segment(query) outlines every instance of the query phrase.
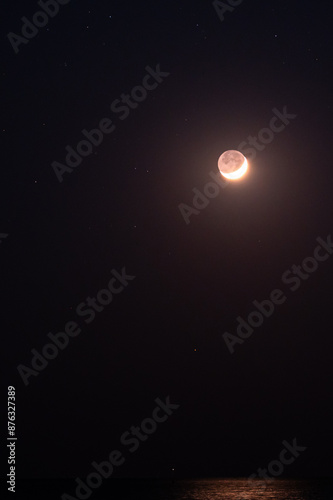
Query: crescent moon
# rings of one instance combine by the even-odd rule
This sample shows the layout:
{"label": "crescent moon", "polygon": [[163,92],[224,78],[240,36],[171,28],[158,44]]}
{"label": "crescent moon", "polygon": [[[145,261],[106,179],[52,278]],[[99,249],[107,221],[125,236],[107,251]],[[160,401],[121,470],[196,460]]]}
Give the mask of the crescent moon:
{"label": "crescent moon", "polygon": [[239,179],[245,174],[248,168],[248,163],[246,158],[243,154],[238,151],[234,150],[228,150],[223,153],[219,158],[218,163],[218,168],[222,176],[230,180],[234,180]]}

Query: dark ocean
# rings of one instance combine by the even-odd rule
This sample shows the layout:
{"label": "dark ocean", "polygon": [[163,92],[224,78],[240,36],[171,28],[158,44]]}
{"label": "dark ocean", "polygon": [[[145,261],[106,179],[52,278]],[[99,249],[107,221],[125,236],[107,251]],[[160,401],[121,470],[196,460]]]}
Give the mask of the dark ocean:
{"label": "dark ocean", "polygon": [[190,479],[186,480],[158,479],[108,479],[100,487],[91,491],[80,491],[77,497],[75,490],[76,485],[75,480],[21,481],[17,483],[17,494],[16,498],[35,499],[43,498],[48,500],[56,498],[66,500],[84,499],[125,500],[333,500],[333,479],[296,480],[286,479],[276,479],[269,484],[259,480],[250,484],[247,479]]}

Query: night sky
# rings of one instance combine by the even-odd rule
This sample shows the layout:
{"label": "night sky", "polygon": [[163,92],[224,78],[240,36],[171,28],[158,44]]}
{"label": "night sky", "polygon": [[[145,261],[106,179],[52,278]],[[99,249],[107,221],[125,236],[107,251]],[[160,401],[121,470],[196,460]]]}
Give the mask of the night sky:
{"label": "night sky", "polygon": [[[3,406],[6,410],[7,386],[16,388],[16,478],[54,478],[83,479],[93,470],[91,463],[106,460],[113,449],[121,451],[125,463],[114,468],[113,477],[156,477],[249,476],[279,457],[285,441],[307,447],[292,464],[285,467],[283,476],[332,477],[332,273],[333,268],[332,125],[332,60],[330,2],[235,1],[226,9],[206,1],[65,1],[43,27],[26,29],[30,39],[21,40],[24,15],[30,21],[41,8],[36,1],[3,1],[1,6],[3,63],[1,72],[3,112],[1,118],[2,149],[0,231],[1,250]],[[251,164],[247,175],[241,181],[223,181],[217,170],[217,158],[228,149],[241,149]],[[246,321],[256,308],[253,301],[266,301],[267,316],[250,316],[255,326],[236,338],[239,317]],[[71,335],[59,335],[66,347],[46,349],[48,361],[31,361],[65,326]],[[157,399],[164,404],[168,397],[174,408],[165,421],[151,424]],[[143,421],[150,434],[127,445],[120,438]],[[280,303],[272,304],[271,293],[280,289]]]}

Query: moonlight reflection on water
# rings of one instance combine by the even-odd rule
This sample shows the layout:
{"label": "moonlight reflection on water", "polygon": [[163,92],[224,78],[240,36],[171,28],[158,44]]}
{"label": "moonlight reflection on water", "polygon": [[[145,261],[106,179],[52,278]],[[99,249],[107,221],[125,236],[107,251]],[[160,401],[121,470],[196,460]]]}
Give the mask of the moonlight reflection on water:
{"label": "moonlight reflection on water", "polygon": [[321,482],[300,480],[273,480],[268,484],[263,480],[252,480],[250,483],[247,478],[242,479],[214,479],[192,480],[180,481],[175,483],[174,488],[173,495],[169,496],[169,500],[330,500],[333,498],[332,491],[332,485],[322,484]]}

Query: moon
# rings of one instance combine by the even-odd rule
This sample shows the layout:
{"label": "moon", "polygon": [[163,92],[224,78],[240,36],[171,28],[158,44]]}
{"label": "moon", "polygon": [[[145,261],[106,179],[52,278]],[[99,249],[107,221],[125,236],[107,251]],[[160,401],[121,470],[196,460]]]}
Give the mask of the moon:
{"label": "moon", "polygon": [[248,163],[246,158],[243,154],[238,151],[234,150],[227,150],[219,157],[218,162],[218,168],[221,174],[226,178],[230,180],[240,179],[246,172],[248,168]]}

